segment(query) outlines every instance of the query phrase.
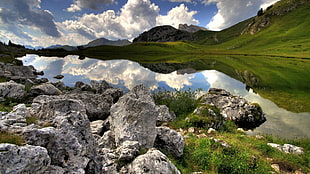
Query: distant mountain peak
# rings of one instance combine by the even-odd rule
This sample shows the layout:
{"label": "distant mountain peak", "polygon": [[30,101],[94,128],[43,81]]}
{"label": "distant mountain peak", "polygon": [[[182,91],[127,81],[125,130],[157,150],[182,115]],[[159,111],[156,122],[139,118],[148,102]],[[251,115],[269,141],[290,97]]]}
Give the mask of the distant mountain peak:
{"label": "distant mountain peak", "polygon": [[193,40],[193,36],[192,33],[185,31],[179,30],[169,25],[166,25],[162,26],[157,26],[149,30],[144,32],[132,41],[135,42],[171,42],[183,40],[187,40],[191,41]]}
{"label": "distant mountain peak", "polygon": [[131,44],[131,42],[130,41],[125,39],[121,40],[121,39],[113,41],[114,40],[109,40],[105,38],[99,38],[97,39],[96,39],[90,42],[86,45],[84,45],[85,48],[90,47],[92,47],[104,45],[120,46],[123,46]]}
{"label": "distant mountain peak", "polygon": [[207,31],[209,30],[205,28],[200,26],[192,25],[183,24],[179,24],[179,25],[178,29],[184,31],[186,31],[192,33],[202,30],[203,31]]}

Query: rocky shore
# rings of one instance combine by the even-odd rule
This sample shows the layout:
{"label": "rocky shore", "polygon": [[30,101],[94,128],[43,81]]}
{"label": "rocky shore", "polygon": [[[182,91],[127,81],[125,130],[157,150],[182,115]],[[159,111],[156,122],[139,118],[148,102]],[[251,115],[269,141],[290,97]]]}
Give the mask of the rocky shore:
{"label": "rocky shore", "polygon": [[[123,173],[163,173],[172,174],[180,172],[167,156],[178,158],[182,157],[185,143],[182,134],[168,127],[163,123],[172,121],[177,117],[164,105],[156,105],[150,91],[142,85],[135,86],[130,92],[125,94],[119,89],[112,88],[106,81],[99,82],[92,81],[90,85],[79,82],[72,88],[67,87],[61,82],[56,84],[46,83],[44,79],[37,80],[37,73],[33,67],[16,67],[8,65],[0,64],[0,76],[12,81],[0,83],[0,97],[1,101],[14,100],[21,102],[25,100],[31,101],[31,106],[20,104],[16,105],[11,112],[0,112],[0,131],[22,136],[25,144],[21,146],[7,143],[0,144],[0,173],[41,173],[45,174],[84,173],[108,173],[112,174]],[[209,128],[219,129],[228,118],[238,125],[245,128],[258,126],[266,120],[259,106],[254,105],[221,89],[211,89],[209,93],[200,99],[207,105],[216,106],[221,112],[219,116],[213,109],[207,108],[208,114],[214,116],[213,122],[207,124]],[[197,108],[194,114],[200,115],[205,108]],[[30,118],[36,119],[33,123],[26,122]],[[298,153],[302,153],[299,148]]]}

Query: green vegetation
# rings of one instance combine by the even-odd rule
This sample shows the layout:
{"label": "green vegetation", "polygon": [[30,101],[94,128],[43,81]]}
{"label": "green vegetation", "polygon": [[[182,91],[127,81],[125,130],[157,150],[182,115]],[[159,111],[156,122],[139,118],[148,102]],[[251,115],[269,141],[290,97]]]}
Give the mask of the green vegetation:
{"label": "green vegetation", "polygon": [[159,105],[164,105],[168,106],[168,108],[178,116],[186,115],[193,112],[196,107],[197,107],[199,103],[196,99],[196,91],[191,91],[189,88],[188,90],[182,91],[178,90],[172,91],[164,90],[160,90],[157,92],[153,93],[153,97],[156,104]]}
{"label": "green vegetation", "polygon": [[38,119],[34,116],[29,116],[31,117],[26,117],[26,121],[27,125],[33,124],[37,124],[38,123]]}
{"label": "green vegetation", "polygon": [[4,131],[0,131],[0,143],[7,143],[19,145],[23,145],[24,144],[24,140],[21,136],[9,133]]}
{"label": "green vegetation", "polygon": [[[290,172],[300,170],[306,173],[310,172],[310,139],[288,140],[268,136],[264,137],[254,137],[248,136],[244,133],[237,130],[237,126],[231,121],[227,121],[223,129],[211,134],[207,134],[207,127],[193,124],[184,121],[186,117],[191,117],[195,106],[182,105],[182,107],[178,107],[178,103],[193,101],[195,97],[195,92],[185,91],[176,91],[172,92],[166,91],[160,91],[159,93],[155,93],[154,96],[156,103],[167,104],[173,110],[183,109],[186,114],[178,112],[176,121],[168,124],[175,129],[181,129],[186,130],[190,127],[195,126],[199,129],[198,133],[187,133],[185,140],[184,156],[180,158],[169,157],[177,167],[183,173],[201,172],[205,174],[212,173],[265,173],[269,173],[274,170],[271,166],[271,164],[276,164],[280,166],[281,171]],[[304,154],[300,155],[286,154],[266,144],[268,143],[286,144],[289,143],[304,148]],[[211,106],[203,106],[218,112],[217,109]],[[207,115],[209,114],[204,114],[204,119],[213,118]],[[226,142],[227,146],[224,146],[219,142]],[[199,102],[195,102],[197,107],[199,107]],[[172,96],[170,100],[165,96]]]}
{"label": "green vegetation", "polygon": [[169,126],[176,128],[180,127],[187,128],[191,126],[186,120],[185,122],[185,118],[195,110],[199,104],[199,103],[196,99],[195,94],[197,92],[189,90],[183,91],[176,90],[174,91],[161,90],[155,93],[153,93],[153,97],[156,104],[159,105],[164,105],[168,106],[169,110],[175,113],[177,117],[176,120]]}
{"label": "green vegetation", "polygon": [[217,132],[211,136],[226,142],[231,147],[225,147],[220,144],[209,137],[199,138],[194,135],[190,136],[185,140],[186,144],[185,148],[184,155],[181,159],[171,159],[181,171],[183,173],[190,173],[194,171],[206,173],[269,173],[269,171],[273,171],[270,164],[280,164],[281,170],[288,171],[295,171],[300,169],[306,173],[310,173],[310,167],[309,163],[310,157],[310,150],[309,146],[310,140],[295,140],[289,143],[303,147],[306,152],[302,155],[287,154],[271,147],[266,144],[270,142],[275,143],[280,143],[284,141],[288,144],[287,140],[274,141],[270,138],[258,139],[254,137],[249,137],[242,133],[235,132],[231,133],[223,131],[221,132]]}
{"label": "green vegetation", "polygon": [[[208,128],[210,124],[224,120],[224,118],[221,114],[219,109],[217,107],[209,105],[198,106],[199,111],[199,115],[198,113],[193,113],[189,114],[187,118],[187,122],[191,124],[191,126],[197,127],[200,128]],[[214,114],[216,115],[211,115]]]}

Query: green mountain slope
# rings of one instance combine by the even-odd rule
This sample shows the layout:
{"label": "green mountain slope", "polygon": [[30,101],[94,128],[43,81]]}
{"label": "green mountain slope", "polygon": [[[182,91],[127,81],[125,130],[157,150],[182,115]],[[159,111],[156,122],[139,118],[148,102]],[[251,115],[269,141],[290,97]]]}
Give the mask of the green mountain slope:
{"label": "green mountain slope", "polygon": [[263,14],[244,21],[220,32],[200,32],[196,33],[198,40],[194,43],[208,45],[210,49],[215,49],[232,50],[244,53],[258,54],[263,55],[274,55],[290,57],[303,57],[310,58],[310,1],[306,0],[282,0],[265,10]]}

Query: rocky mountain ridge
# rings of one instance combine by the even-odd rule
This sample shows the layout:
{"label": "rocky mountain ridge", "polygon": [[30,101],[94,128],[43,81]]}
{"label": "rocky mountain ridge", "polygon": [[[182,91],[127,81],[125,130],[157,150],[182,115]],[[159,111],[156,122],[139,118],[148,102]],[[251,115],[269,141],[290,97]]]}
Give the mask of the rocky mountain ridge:
{"label": "rocky mountain ridge", "polygon": [[180,24],[179,23],[178,29],[184,31],[191,32],[189,33],[194,33],[198,31],[208,31],[208,29],[206,29],[206,28],[194,25]]}
{"label": "rocky mountain ridge", "polygon": [[194,39],[192,33],[185,31],[179,30],[173,27],[168,25],[163,25],[165,26],[158,26],[153,28],[148,31],[146,31],[141,34],[133,40],[133,43],[138,42],[173,42],[183,40],[193,41]]}
{"label": "rocky mountain ridge", "polygon": [[125,46],[131,44],[131,42],[125,39],[119,40],[114,40],[116,41],[105,39],[107,38],[98,38],[100,39],[96,39],[92,41],[85,45],[82,46],[85,48],[99,46],[105,45],[118,46]]}

